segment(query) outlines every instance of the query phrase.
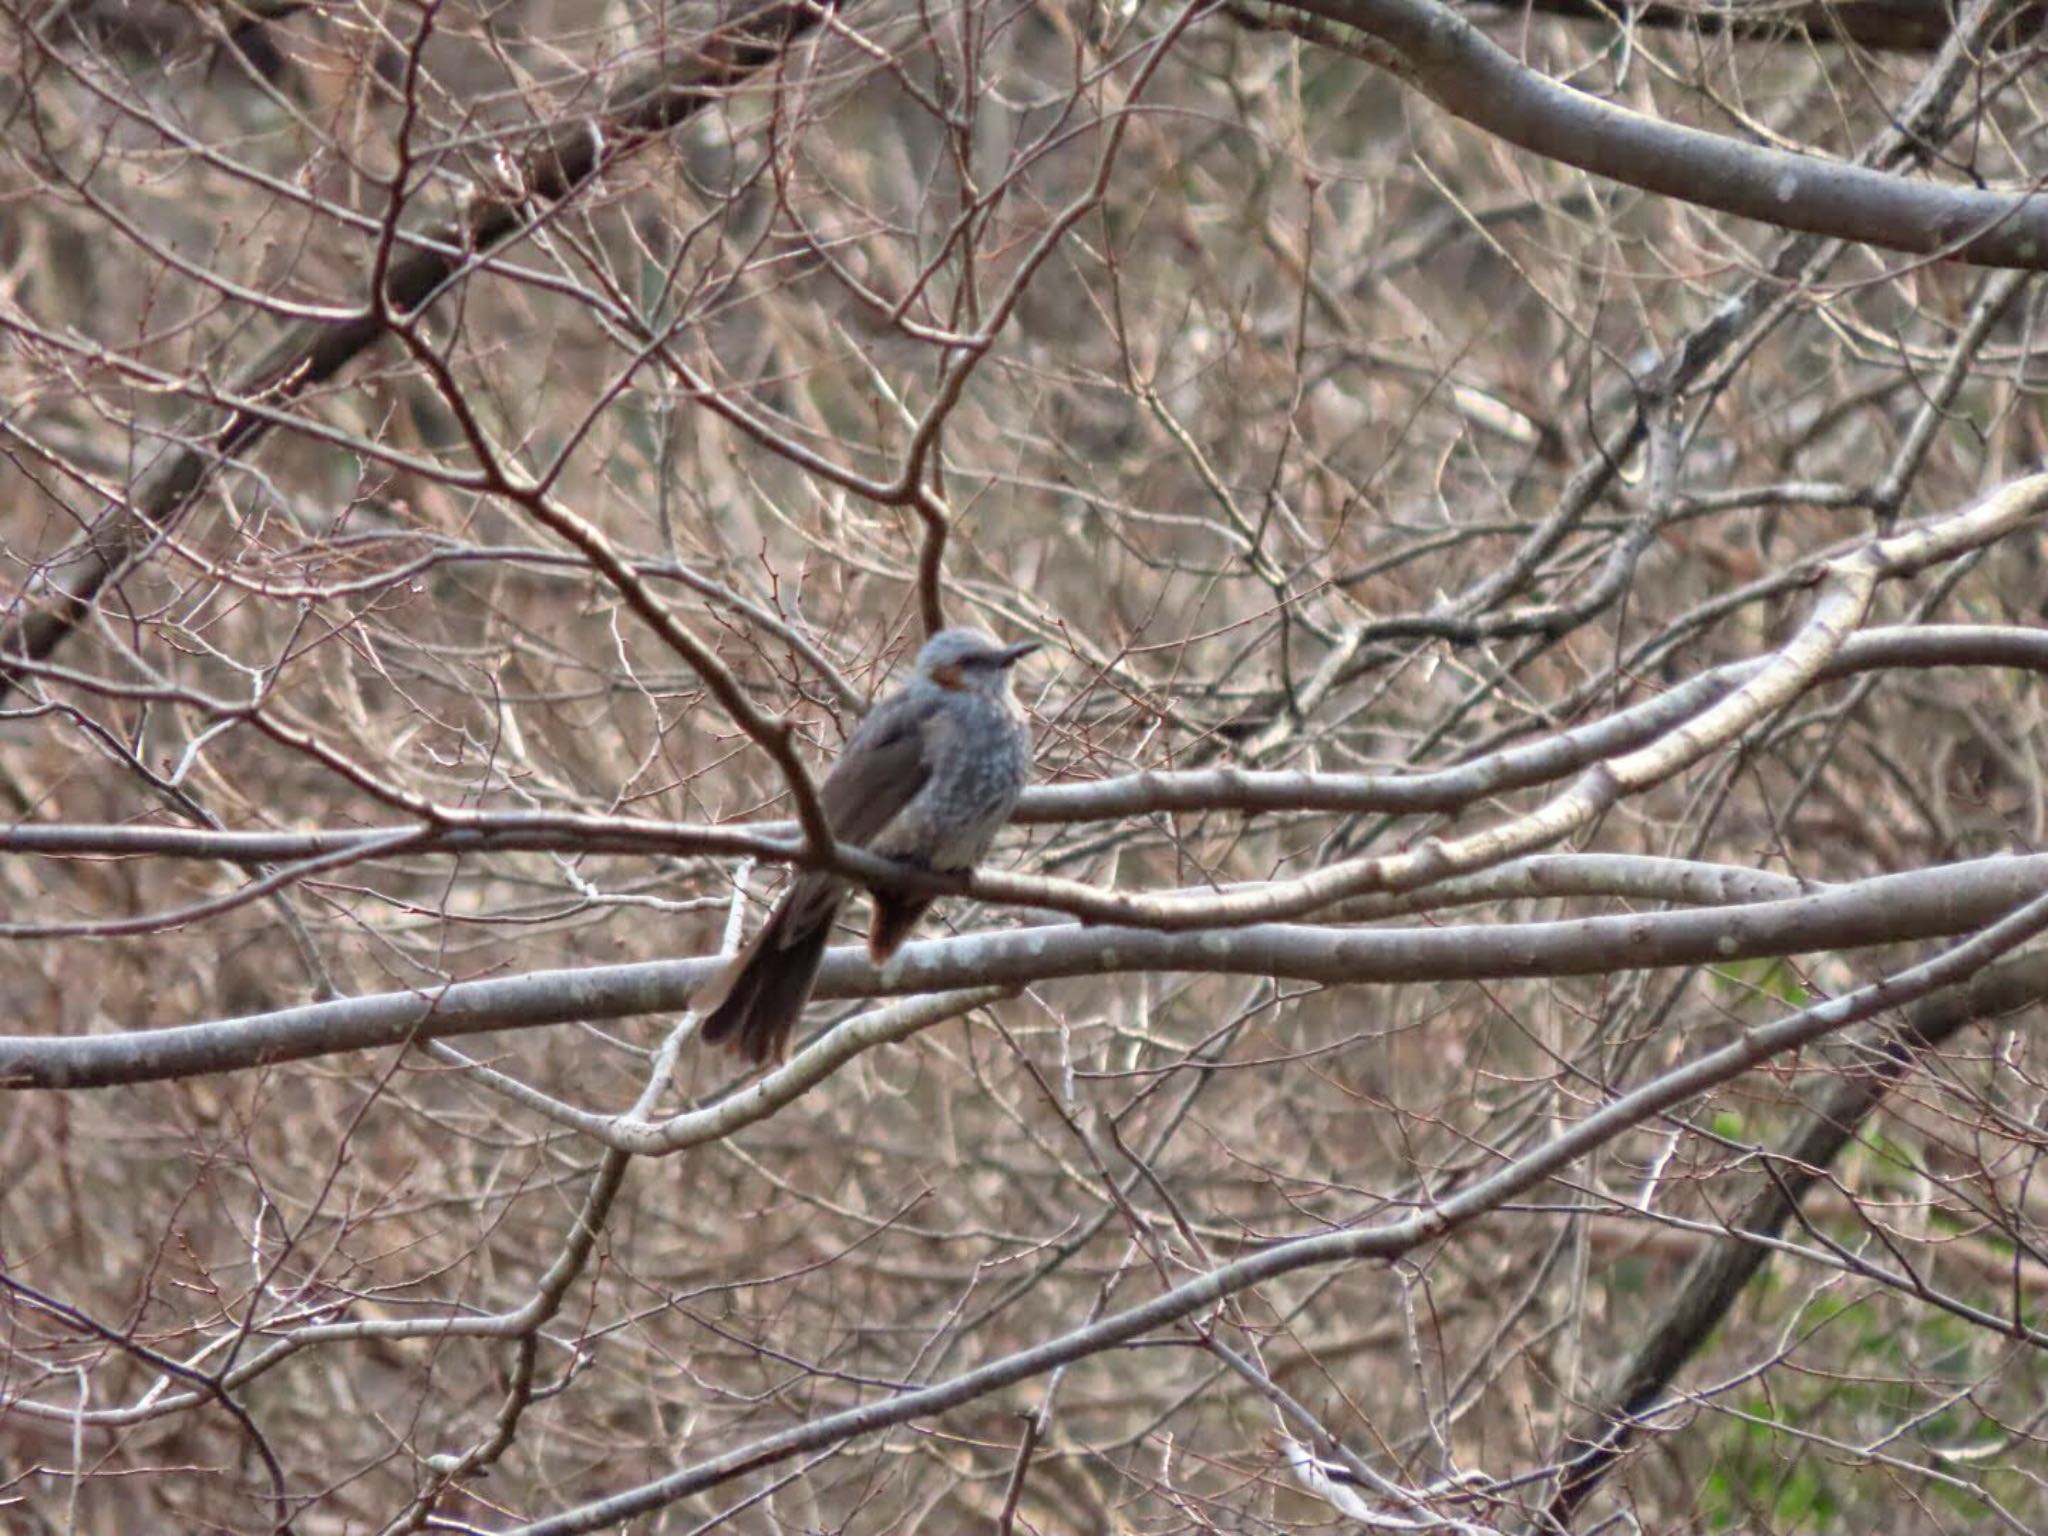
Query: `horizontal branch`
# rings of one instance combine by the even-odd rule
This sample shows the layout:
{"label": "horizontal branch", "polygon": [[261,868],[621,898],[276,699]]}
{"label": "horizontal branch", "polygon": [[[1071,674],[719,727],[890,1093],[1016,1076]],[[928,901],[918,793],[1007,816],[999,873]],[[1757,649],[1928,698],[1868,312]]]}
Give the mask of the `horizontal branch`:
{"label": "horizontal branch", "polygon": [[[1971,931],[2048,891],[2048,855],[1995,858],[1870,879],[1802,898],[1678,912],[1602,916],[1542,923],[1367,930],[1276,923],[1201,932],[1053,925],[911,944],[879,971],[857,947],[832,949],[821,966],[816,996],[842,999],[994,986],[1136,971],[1254,975],[1333,985],[1557,977],[1738,961],[1935,938]],[[80,1089],[195,1076],[352,1051],[511,1029],[680,1011],[722,960],[709,958],[542,972],[312,1004],[236,1019],[88,1037],[0,1036],[0,1089]]]}
{"label": "horizontal branch", "polygon": [[[1486,797],[1540,785],[1649,740],[1725,697],[1757,674],[1761,661],[1742,661],[1711,670],[1611,716],[1454,767],[1409,775],[1215,769],[1144,772],[1088,782],[1045,784],[1027,789],[1012,819],[1019,825],[1062,825],[1173,813],[1325,813],[1337,815],[1454,813]],[[0,852],[59,857],[188,858],[251,865],[315,859],[352,849],[369,859],[402,840],[408,856],[517,852],[730,857],[803,865],[810,859],[789,820],[712,825],[564,812],[464,810],[439,825],[428,822],[290,831],[231,831],[133,824],[18,824],[0,827]],[[1817,681],[1831,681],[1879,670],[1979,666],[2048,673],[2048,630],[1958,625],[1902,626],[1859,633],[1821,670]]]}

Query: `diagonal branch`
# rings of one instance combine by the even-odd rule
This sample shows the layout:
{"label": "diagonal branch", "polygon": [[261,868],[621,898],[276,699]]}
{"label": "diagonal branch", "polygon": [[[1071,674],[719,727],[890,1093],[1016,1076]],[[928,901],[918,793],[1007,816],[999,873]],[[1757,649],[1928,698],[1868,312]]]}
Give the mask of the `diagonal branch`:
{"label": "diagonal branch", "polygon": [[[1339,29],[1282,16],[1271,21],[1327,46],[1356,53],[1393,73],[1453,115],[1521,149],[1640,189],[1781,228],[1921,255],[2024,270],[2048,270],[2048,196],[2033,187],[1998,192],[1913,181],[1867,167],[1750,144],[1642,115],[1567,86],[1520,63],[1463,16],[1431,0],[1272,0],[1274,12],[1303,12]],[[1980,0],[1963,8],[1955,30],[1997,36],[2010,16],[2003,0]]]}
{"label": "diagonal branch", "polygon": [[[1547,15],[1605,23],[1610,27],[1642,27],[1766,41],[1784,41],[1805,38],[1887,51],[1928,52],[1940,47],[1954,31],[1955,8],[1941,0],[1789,0],[1742,0],[1730,5],[1695,3],[1690,0],[1653,0],[1646,4],[1607,4],[1600,0],[1524,0],[1512,5],[1488,1],[1518,21],[1525,9]],[[2048,10],[2030,2],[2016,8],[2000,34],[1999,46],[2015,46],[2038,36],[2048,24]]]}
{"label": "diagonal branch", "polygon": [[1987,971],[1964,987],[1937,994],[1908,1011],[1903,1030],[1873,1032],[1858,1053],[1869,1064],[1834,1079],[1796,1137],[1770,1160],[1783,1168],[1729,1224],[1729,1235],[1702,1254],[1686,1274],[1662,1322],[1625,1365],[1608,1395],[1567,1437],[1562,1482],[1549,1511],[1548,1528],[1562,1530],[1617,1463],[1678,1372],[1717,1329],[1772,1250],[1767,1241],[1782,1232],[1802,1198],[1917,1059],[1972,1023],[2037,1003],[2048,994],[2048,954],[2035,953]]}
{"label": "diagonal branch", "polygon": [[1640,1125],[1764,1062],[1902,1005],[1966,985],[1989,965],[2048,928],[2048,897],[2042,897],[1928,961],[1750,1031],[1613,1099],[1561,1132],[1434,1203],[1390,1221],[1281,1241],[1238,1261],[1213,1267],[1145,1302],[934,1384],[884,1397],[798,1424],[651,1481],[519,1527],[512,1536],[570,1536],[602,1530],[801,1453],[841,1444],[891,1426],[930,1417],[1005,1387],[1136,1338],[1283,1275],[1314,1267],[1396,1257],[1460,1228],[1567,1169],[1626,1129]]}

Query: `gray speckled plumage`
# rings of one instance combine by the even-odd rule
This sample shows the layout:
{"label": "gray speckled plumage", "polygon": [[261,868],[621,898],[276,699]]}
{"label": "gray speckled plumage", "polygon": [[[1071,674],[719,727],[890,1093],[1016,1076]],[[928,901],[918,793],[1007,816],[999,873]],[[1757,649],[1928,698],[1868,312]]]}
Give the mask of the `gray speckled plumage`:
{"label": "gray speckled plumage", "polygon": [[[1029,775],[1032,748],[1028,725],[1010,690],[1010,668],[1038,645],[1033,641],[1005,647],[977,628],[952,628],[935,633],[919,651],[910,681],[867,713],[819,788],[820,801],[838,840],[942,873],[967,870],[981,858],[1007,820]],[[756,1061],[781,1058],[800,1016],[848,886],[833,876],[805,872],[794,879],[759,932],[693,999],[705,1041],[726,1044]],[[868,950],[878,964],[895,952],[930,902],[924,898],[874,890]]]}

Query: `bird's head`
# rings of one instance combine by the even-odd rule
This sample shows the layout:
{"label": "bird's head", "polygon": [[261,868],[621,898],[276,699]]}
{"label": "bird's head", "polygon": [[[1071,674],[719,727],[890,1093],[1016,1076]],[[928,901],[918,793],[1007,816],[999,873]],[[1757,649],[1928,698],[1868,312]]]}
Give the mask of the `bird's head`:
{"label": "bird's head", "polygon": [[919,676],[946,689],[1000,696],[1007,685],[1010,669],[1020,660],[1041,648],[1038,641],[1023,641],[1005,647],[984,631],[969,627],[953,627],[933,634],[919,651],[915,666]]}

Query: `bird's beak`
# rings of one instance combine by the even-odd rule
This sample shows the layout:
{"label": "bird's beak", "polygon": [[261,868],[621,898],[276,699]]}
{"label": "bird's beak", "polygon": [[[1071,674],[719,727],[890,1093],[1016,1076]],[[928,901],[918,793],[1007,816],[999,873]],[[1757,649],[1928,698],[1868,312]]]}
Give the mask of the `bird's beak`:
{"label": "bird's beak", "polygon": [[1006,647],[1000,653],[1000,666],[1006,670],[1024,658],[1042,649],[1042,643],[1035,640],[1026,640]]}

